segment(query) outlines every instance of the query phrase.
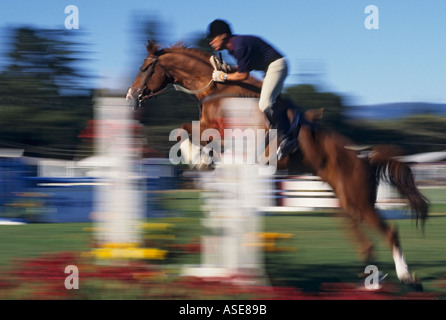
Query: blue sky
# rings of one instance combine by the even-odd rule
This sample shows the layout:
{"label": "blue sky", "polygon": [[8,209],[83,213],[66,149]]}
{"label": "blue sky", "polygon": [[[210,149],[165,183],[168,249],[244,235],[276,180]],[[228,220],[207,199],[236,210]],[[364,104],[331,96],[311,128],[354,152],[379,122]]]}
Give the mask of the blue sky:
{"label": "blue sky", "polygon": [[[446,103],[446,40],[446,0],[345,0],[341,1],[325,0],[228,0],[220,1],[198,0],[128,0],[124,1],[100,0],[17,0],[13,1],[2,1],[0,5],[0,51],[4,52],[7,27],[26,25],[47,28],[64,28],[65,6],[76,5],[79,10],[79,29],[70,32],[85,32],[81,39],[88,43],[90,51],[88,67],[98,78],[96,85],[117,88],[127,88],[135,74],[135,48],[143,48],[143,43],[137,43],[131,32],[134,25],[134,17],[136,13],[154,16],[166,26],[166,37],[170,44],[180,40],[187,41],[200,32],[204,33],[209,23],[216,18],[223,18],[230,22],[235,33],[260,35],[288,57],[291,72],[286,84],[291,85],[307,82],[309,77],[302,77],[303,72],[318,73],[317,82],[323,90],[335,92],[343,96],[347,104],[362,105],[392,102],[423,102]],[[363,11],[369,5],[375,5],[379,11],[379,29],[373,30],[366,29],[364,22],[369,15]]]}

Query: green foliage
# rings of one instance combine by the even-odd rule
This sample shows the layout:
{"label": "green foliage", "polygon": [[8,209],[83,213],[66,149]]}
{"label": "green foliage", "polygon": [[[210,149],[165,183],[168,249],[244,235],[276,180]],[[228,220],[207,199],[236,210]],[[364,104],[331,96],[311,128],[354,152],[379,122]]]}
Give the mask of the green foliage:
{"label": "green foliage", "polygon": [[402,148],[406,153],[410,154],[426,152],[440,151],[446,149],[446,131],[445,129],[446,119],[440,116],[425,114],[427,115],[415,115],[401,119],[391,120],[368,121],[364,120],[353,123],[349,123],[349,130],[348,134],[360,143],[369,145],[384,144],[395,144]]}
{"label": "green foliage", "polygon": [[346,106],[343,104],[342,97],[334,93],[326,92],[318,92],[316,88],[310,85],[298,85],[287,88],[284,93],[284,96],[290,99],[296,104],[305,109],[324,108],[324,116],[321,122],[321,128],[338,132],[347,136],[358,144],[364,145],[393,144],[400,147],[407,153],[417,153],[444,150],[446,146],[446,120],[442,117],[429,114],[419,115],[415,115],[405,118],[393,120],[357,120],[353,121],[345,115]]}
{"label": "green foliage", "polygon": [[305,84],[306,85],[299,85],[290,87],[285,90],[284,96],[290,99],[299,106],[305,109],[309,109],[324,108],[324,116],[321,124],[324,128],[338,131],[342,128],[343,120],[342,114],[343,108],[342,98],[334,93],[326,92],[318,92],[314,86]]}
{"label": "green foliage", "polygon": [[81,72],[77,63],[83,60],[81,57],[83,53],[79,48],[79,44],[75,42],[61,30],[45,30],[21,27],[11,31],[11,46],[8,56],[8,65],[0,75],[0,143],[0,147],[15,147],[25,149],[25,155],[70,159],[78,155],[77,149],[81,141],[78,137],[81,130],[85,128],[86,121],[92,118],[92,90],[84,85],[86,78]]}

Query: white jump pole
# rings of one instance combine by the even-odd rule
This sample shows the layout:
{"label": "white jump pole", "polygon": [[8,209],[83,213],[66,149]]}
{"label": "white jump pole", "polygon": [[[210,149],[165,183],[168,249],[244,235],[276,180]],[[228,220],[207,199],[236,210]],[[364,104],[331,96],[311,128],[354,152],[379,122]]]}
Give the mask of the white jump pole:
{"label": "white jump pole", "polygon": [[[258,282],[259,278],[264,284],[265,280],[263,247],[259,245],[258,233],[262,230],[261,208],[269,206],[271,201],[268,197],[271,189],[271,177],[265,174],[257,163],[249,162],[248,157],[256,154],[257,140],[255,144],[244,144],[243,153],[226,150],[226,155],[231,151],[234,155],[231,162],[226,160],[222,163],[218,163],[212,175],[207,177],[203,184],[206,190],[203,196],[205,216],[202,221],[208,233],[202,237],[202,263],[199,268],[189,269],[187,273],[203,277],[209,276],[213,277],[248,276]],[[224,100],[223,106],[225,121],[225,129],[239,129],[245,134],[250,130],[257,133],[257,129],[264,129],[264,121],[258,109],[258,99],[242,98],[229,98]],[[233,140],[233,146],[235,139],[243,139],[243,137],[238,137]]]}
{"label": "white jump pole", "polygon": [[139,177],[141,158],[140,149],[134,136],[133,129],[137,123],[132,117],[131,110],[126,103],[123,97],[100,97],[96,99],[95,107],[96,131],[96,155],[99,164],[96,170],[99,182],[95,189],[95,210],[94,215],[96,244],[100,247],[117,244],[119,246],[137,246],[143,241],[139,228],[141,221],[144,217],[145,207],[143,197],[142,183]]}

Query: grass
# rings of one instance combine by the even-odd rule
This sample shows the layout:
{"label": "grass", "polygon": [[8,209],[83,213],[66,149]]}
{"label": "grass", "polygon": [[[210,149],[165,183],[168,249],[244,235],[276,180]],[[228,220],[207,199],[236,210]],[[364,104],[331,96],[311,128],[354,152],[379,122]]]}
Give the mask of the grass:
{"label": "grass", "polygon": [[62,224],[33,224],[0,226],[0,267],[6,267],[13,259],[30,258],[38,256],[42,254],[63,251],[75,251],[79,252],[87,250],[90,244],[91,236],[89,232],[84,231],[84,228],[88,228],[92,225],[88,223],[66,223]]}
{"label": "grass", "polygon": [[[342,218],[332,213],[298,213],[286,215],[271,215],[263,217],[264,232],[291,233],[292,237],[279,240],[278,244],[295,250],[279,252],[266,252],[264,268],[271,283],[276,286],[293,286],[306,291],[317,291],[323,283],[349,283],[361,281],[357,275],[364,271],[366,265],[358,260],[354,245],[346,235]],[[47,253],[65,251],[88,252],[92,238],[91,230],[92,224],[84,223],[70,223],[68,224],[35,224],[8,226],[0,226],[0,268],[8,268],[13,260],[34,257]],[[445,280],[440,279],[446,275],[446,252],[445,248],[446,238],[446,211],[442,204],[435,206],[436,214],[427,221],[424,235],[410,219],[388,221],[398,228],[403,249],[407,262],[420,278],[426,291],[439,293],[446,299]],[[164,192],[158,194],[158,200],[169,216],[150,219],[151,222],[166,222],[174,224],[177,241],[186,243],[200,236],[204,232],[200,222],[201,216],[198,192]],[[372,232],[368,232],[375,243],[376,260],[373,262],[382,272],[390,274],[386,280],[399,285],[395,272],[391,253],[381,238]],[[200,263],[200,254],[180,254],[168,263],[183,264]]]}
{"label": "grass", "polygon": [[[355,246],[343,231],[343,221],[340,217],[322,216],[311,217],[305,216],[296,216],[292,217],[272,217],[266,220],[268,230],[280,232],[291,232],[295,235],[291,240],[298,250],[295,254],[288,253],[279,255],[275,253],[267,255],[267,268],[273,283],[278,284],[291,283],[297,287],[309,290],[316,290],[323,282],[351,282],[358,281],[358,274],[364,271],[366,264],[360,262],[356,253]],[[445,245],[446,237],[444,233],[446,226],[446,216],[432,218],[427,222],[424,237],[421,231],[417,229],[410,219],[389,221],[398,228],[403,249],[406,260],[411,268],[422,281],[425,290],[445,294],[446,290],[437,287],[439,280],[446,275],[446,254]],[[391,253],[382,239],[377,234],[368,231],[375,244],[375,261],[373,261],[380,271],[389,274],[388,281],[398,283]]]}

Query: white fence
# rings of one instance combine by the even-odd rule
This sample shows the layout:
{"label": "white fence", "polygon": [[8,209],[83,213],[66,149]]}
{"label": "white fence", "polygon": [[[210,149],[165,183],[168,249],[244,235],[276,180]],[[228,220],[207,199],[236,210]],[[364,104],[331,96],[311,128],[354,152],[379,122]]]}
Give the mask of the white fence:
{"label": "white fence", "polygon": [[[275,188],[270,196],[275,199],[275,205],[268,207],[264,207],[262,211],[269,212],[284,212],[313,211],[323,209],[335,209],[340,208],[340,204],[331,187],[317,176],[311,175],[303,175],[299,176],[276,177],[274,182]],[[378,189],[376,207],[381,210],[398,210],[404,206],[403,202],[395,189],[385,182],[381,182]]]}

